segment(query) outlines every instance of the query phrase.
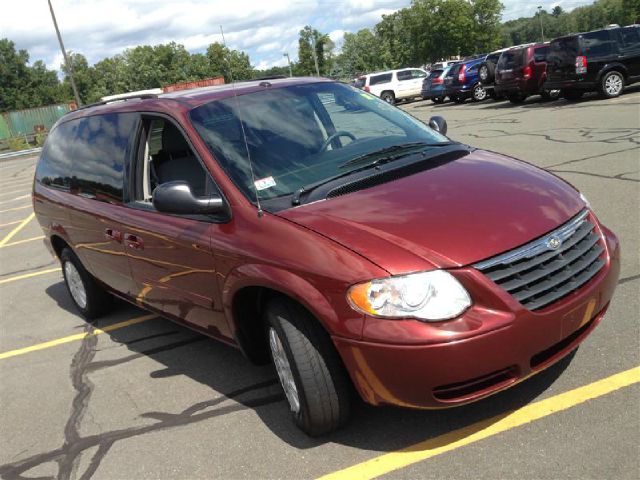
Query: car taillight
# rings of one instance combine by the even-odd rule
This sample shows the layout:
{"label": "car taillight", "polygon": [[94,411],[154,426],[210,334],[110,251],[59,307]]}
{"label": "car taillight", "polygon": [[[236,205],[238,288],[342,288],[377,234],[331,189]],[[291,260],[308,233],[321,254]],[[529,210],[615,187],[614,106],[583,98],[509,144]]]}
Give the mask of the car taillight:
{"label": "car taillight", "polygon": [[366,92],[370,92],[370,87],[368,86],[364,86],[363,90]]}
{"label": "car taillight", "polygon": [[587,57],[585,56],[577,56],[576,59],[575,64],[575,68],[576,74],[583,74],[587,72]]}
{"label": "car taillight", "polygon": [[466,78],[465,71],[465,69],[466,65],[462,65],[459,72],[458,77],[458,82],[460,83],[464,83]]}
{"label": "car taillight", "polygon": [[442,84],[443,83],[443,79],[441,77],[437,77],[432,80],[432,85],[438,84]]}
{"label": "car taillight", "polygon": [[532,75],[532,70],[531,66],[527,66],[523,68],[523,76],[525,80],[530,79]]}

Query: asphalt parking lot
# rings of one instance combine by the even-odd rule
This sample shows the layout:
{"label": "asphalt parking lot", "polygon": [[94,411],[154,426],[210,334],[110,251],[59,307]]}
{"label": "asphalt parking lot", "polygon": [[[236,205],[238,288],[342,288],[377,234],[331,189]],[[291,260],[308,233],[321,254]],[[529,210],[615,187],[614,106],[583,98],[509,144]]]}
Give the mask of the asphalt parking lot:
{"label": "asphalt parking lot", "polygon": [[307,438],[293,424],[272,368],[252,366],[238,351],[123,303],[107,317],[88,325],[75,311],[64,285],[58,265],[43,246],[40,227],[31,215],[30,190],[36,157],[21,157],[0,162],[0,477],[7,479],[38,478],[183,478],[364,478],[608,478],[640,478],[640,87],[616,99],[585,98],[582,102],[543,102],[533,97],[520,106],[499,102],[436,105],[422,101],[400,106],[424,121],[437,114],[447,118],[450,138],[526,160],[564,178],[584,192],[602,221],[619,235],[623,251],[621,280],[606,318],[574,354],[553,367],[507,391],[474,404],[448,411],[414,411],[356,405],[354,418],[344,430],[320,439]]}

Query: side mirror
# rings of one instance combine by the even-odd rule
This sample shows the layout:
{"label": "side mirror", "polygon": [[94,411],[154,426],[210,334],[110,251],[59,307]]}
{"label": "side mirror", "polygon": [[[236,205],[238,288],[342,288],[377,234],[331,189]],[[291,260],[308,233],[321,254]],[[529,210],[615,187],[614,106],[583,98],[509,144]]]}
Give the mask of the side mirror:
{"label": "side mirror", "polygon": [[218,195],[213,195],[207,198],[196,198],[193,194],[190,187],[186,181],[171,181],[158,185],[154,190],[152,196],[152,202],[155,208],[160,212],[176,214],[218,214],[226,212],[226,206],[222,198]]}
{"label": "side mirror", "polygon": [[428,125],[430,128],[442,134],[442,135],[446,135],[447,131],[447,123],[445,119],[441,116],[434,116],[430,118]]}

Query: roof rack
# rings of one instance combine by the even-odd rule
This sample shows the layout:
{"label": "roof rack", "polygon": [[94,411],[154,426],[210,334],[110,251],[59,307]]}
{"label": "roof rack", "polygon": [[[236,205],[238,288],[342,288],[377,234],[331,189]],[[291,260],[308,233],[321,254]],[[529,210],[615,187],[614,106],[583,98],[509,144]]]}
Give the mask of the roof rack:
{"label": "roof rack", "polygon": [[103,105],[120,101],[123,101],[135,99],[144,99],[157,98],[159,94],[163,93],[162,89],[156,88],[158,89],[152,89],[113,95],[105,96],[101,98],[101,101],[79,107],[77,110]]}

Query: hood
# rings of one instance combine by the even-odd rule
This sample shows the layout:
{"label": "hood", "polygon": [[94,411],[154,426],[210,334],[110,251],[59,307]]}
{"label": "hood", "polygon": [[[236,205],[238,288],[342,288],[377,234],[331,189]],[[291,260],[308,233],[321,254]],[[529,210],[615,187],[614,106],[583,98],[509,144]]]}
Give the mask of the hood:
{"label": "hood", "polygon": [[434,268],[448,268],[464,266],[486,259],[524,244],[553,230],[579,212],[585,206],[577,191],[567,183],[545,171],[523,162],[488,151],[476,150],[465,157],[410,176],[342,196],[309,204],[279,212],[278,215],[330,238],[365,257],[392,274],[398,274]]}

